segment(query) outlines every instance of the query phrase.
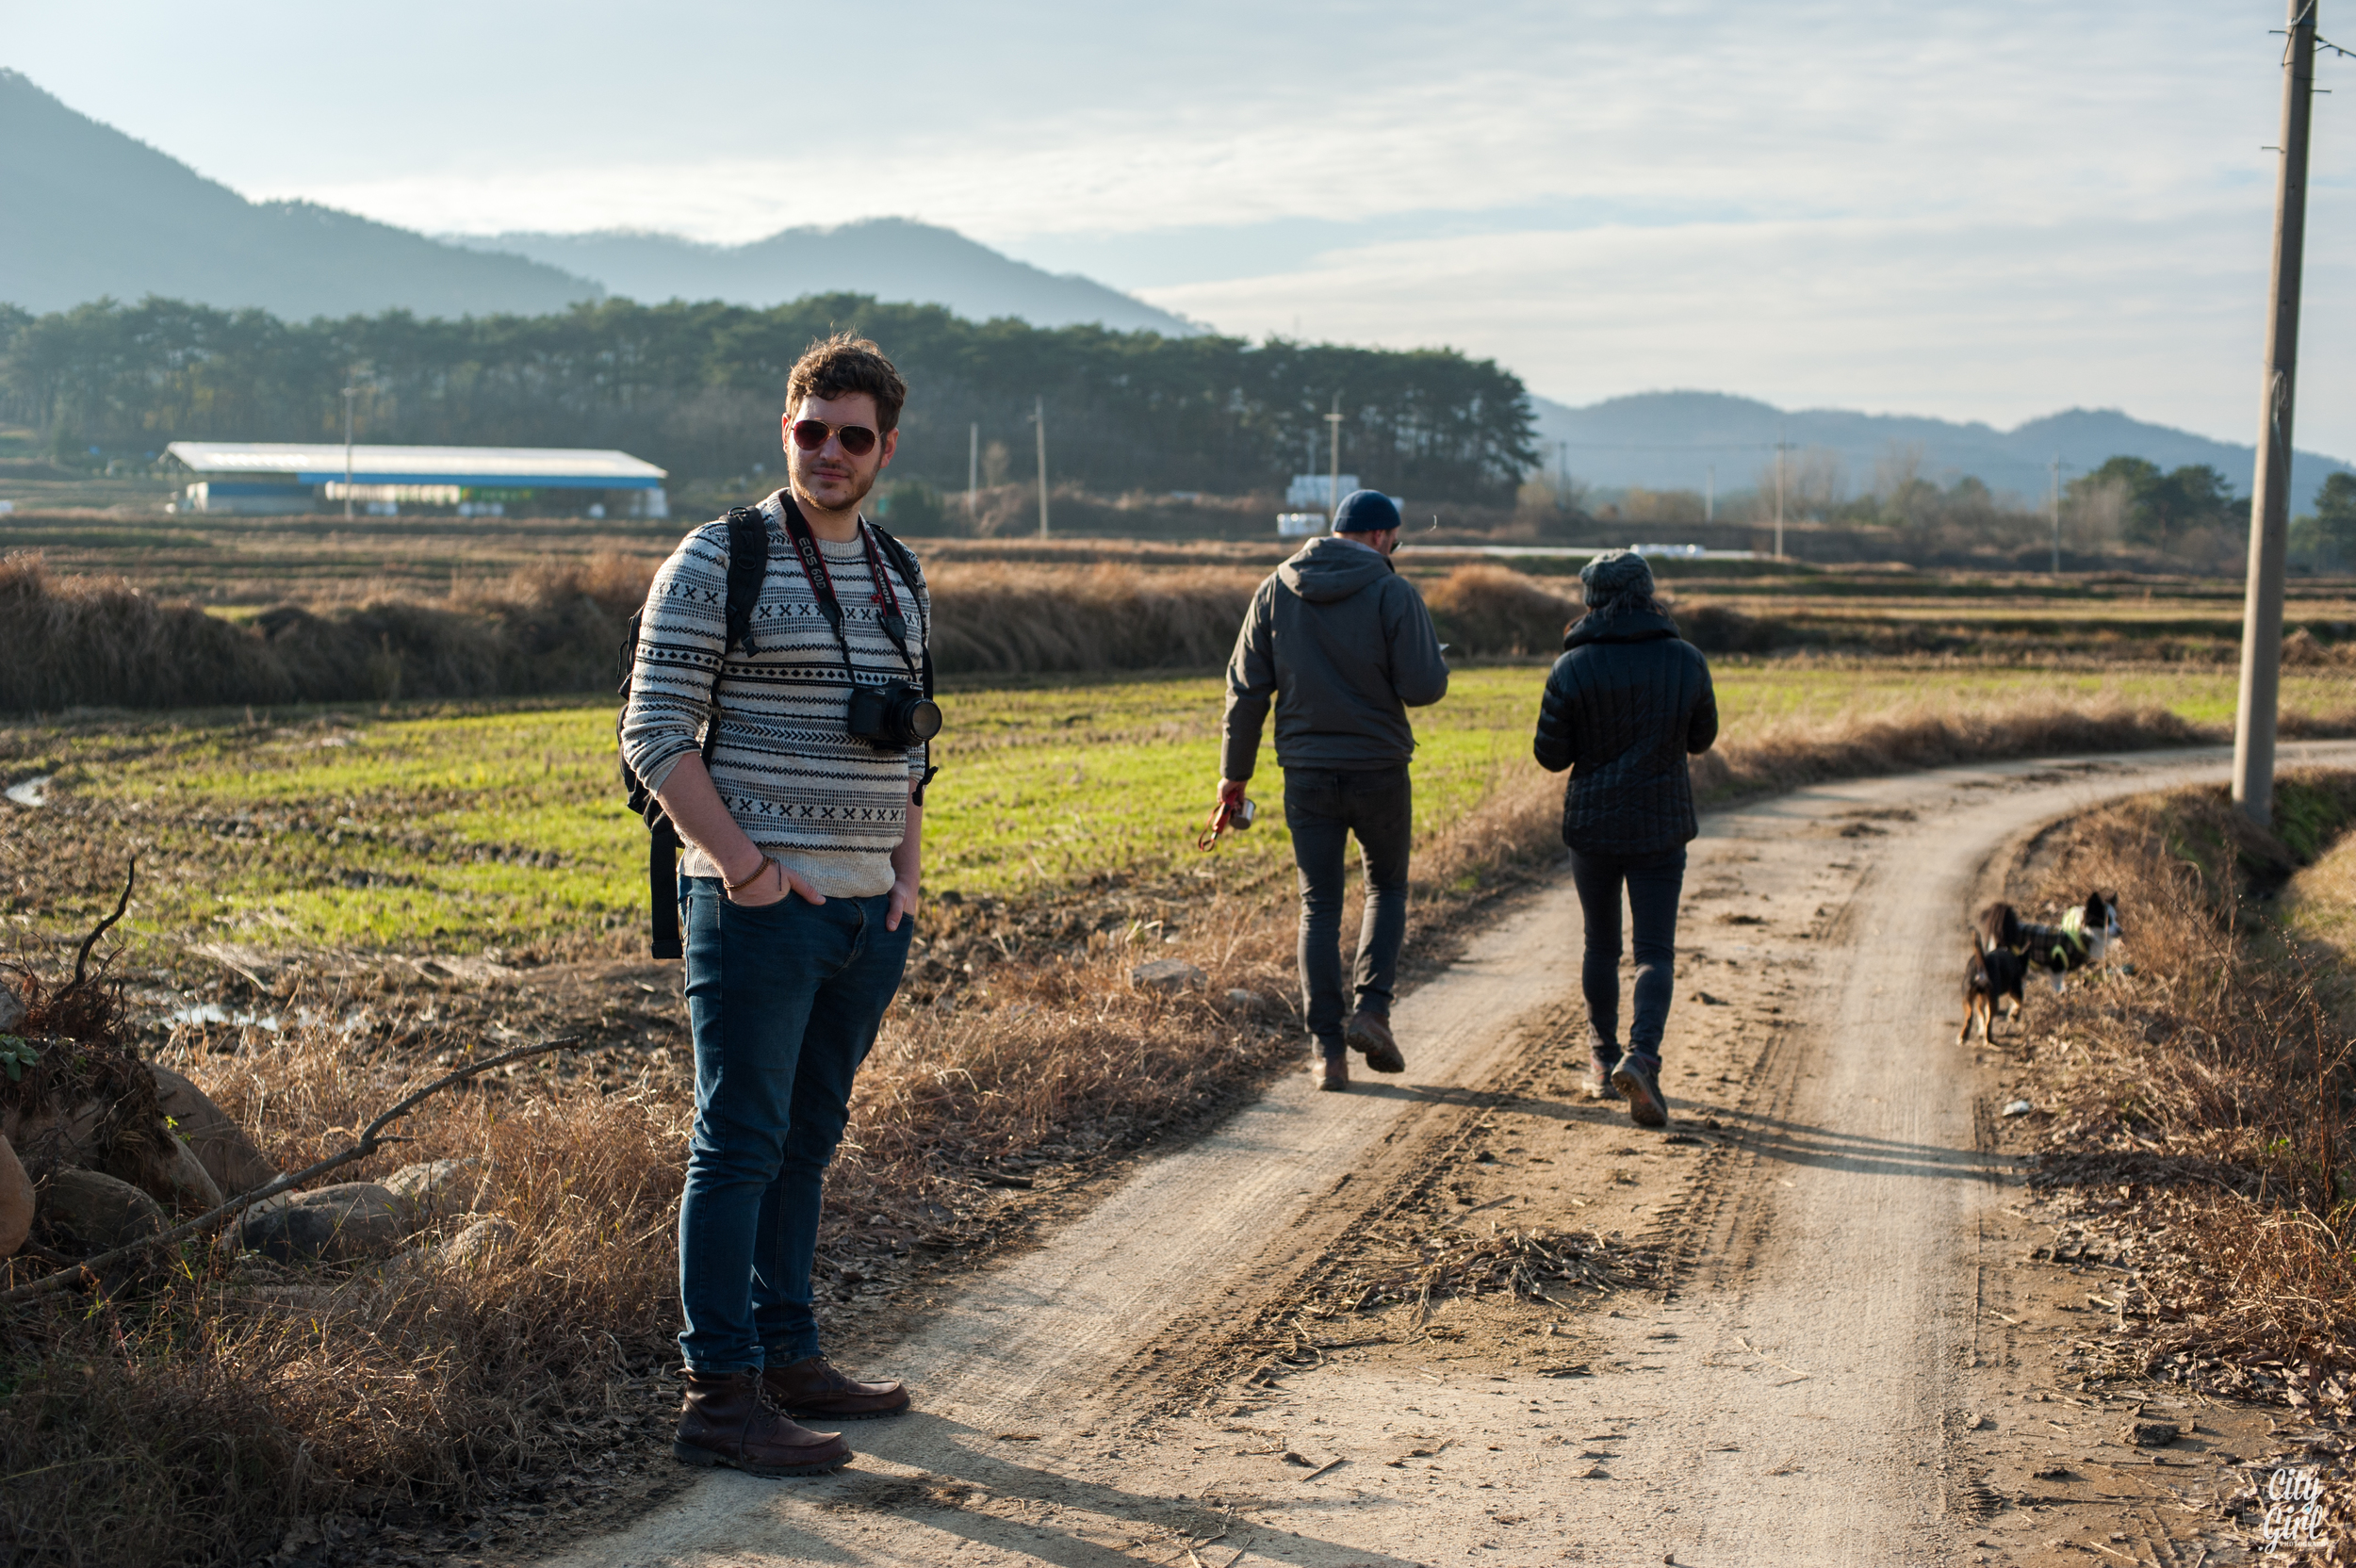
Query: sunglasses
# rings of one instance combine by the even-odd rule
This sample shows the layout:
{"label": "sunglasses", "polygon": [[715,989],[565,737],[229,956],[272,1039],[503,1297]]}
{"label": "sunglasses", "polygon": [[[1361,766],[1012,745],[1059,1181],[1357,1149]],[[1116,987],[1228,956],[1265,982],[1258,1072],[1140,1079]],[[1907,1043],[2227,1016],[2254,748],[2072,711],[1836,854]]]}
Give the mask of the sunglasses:
{"label": "sunglasses", "polygon": [[794,422],[791,432],[795,447],[806,452],[818,452],[826,444],[830,434],[838,435],[843,451],[853,458],[864,457],[875,449],[878,441],[877,433],[870,427],[855,424],[832,425],[821,420],[807,418]]}

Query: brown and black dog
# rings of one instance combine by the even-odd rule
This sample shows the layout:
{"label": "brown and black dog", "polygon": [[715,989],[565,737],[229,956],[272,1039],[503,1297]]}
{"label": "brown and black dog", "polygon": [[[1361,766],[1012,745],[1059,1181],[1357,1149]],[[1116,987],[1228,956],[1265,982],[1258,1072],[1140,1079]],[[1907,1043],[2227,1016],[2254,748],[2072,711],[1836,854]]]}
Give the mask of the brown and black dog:
{"label": "brown and black dog", "polygon": [[1968,1040],[1974,1021],[1980,1023],[1982,1039],[1989,1039],[1998,1001],[2009,997],[2016,1021],[2022,1008],[2024,980],[2032,968],[2047,972],[2057,993],[2064,975],[2101,961],[2112,945],[2124,939],[2117,895],[2091,890],[2083,905],[2067,912],[2059,925],[2048,925],[2022,920],[2009,904],[1998,901],[1983,910],[1975,926],[1973,950],[1967,961],[1963,986],[1967,1013],[1956,1043]]}

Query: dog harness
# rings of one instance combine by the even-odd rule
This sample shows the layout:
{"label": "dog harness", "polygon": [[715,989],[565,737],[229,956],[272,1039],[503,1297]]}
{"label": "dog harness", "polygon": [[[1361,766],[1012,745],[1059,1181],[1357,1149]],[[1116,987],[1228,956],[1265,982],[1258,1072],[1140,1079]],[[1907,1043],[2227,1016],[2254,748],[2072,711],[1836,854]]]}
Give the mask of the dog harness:
{"label": "dog harness", "polygon": [[2072,907],[2065,912],[2057,933],[2058,939],[2051,949],[2054,968],[2069,967],[2070,947],[2074,947],[2080,956],[2084,956],[2087,943],[2084,926],[2084,907]]}

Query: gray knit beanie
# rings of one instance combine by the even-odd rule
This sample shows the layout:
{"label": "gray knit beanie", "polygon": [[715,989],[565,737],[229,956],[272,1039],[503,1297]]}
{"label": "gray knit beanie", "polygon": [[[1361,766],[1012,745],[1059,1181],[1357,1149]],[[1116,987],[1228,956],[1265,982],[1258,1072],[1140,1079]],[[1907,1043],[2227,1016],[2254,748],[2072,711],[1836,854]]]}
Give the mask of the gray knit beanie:
{"label": "gray knit beanie", "polygon": [[1651,599],[1655,593],[1654,578],[1644,557],[1631,550],[1610,550],[1596,556],[1580,570],[1579,577],[1584,588],[1584,602],[1590,607],[1633,598],[1640,602]]}

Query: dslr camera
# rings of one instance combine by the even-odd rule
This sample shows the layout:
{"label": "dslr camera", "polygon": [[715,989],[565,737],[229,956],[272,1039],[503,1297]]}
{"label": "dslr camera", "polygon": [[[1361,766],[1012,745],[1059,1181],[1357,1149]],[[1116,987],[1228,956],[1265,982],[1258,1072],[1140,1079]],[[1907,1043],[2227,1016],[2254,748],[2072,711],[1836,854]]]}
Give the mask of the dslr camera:
{"label": "dslr camera", "polygon": [[943,724],[939,706],[908,681],[895,679],[879,686],[855,686],[848,700],[847,733],[884,750],[905,750],[927,742],[938,735]]}

